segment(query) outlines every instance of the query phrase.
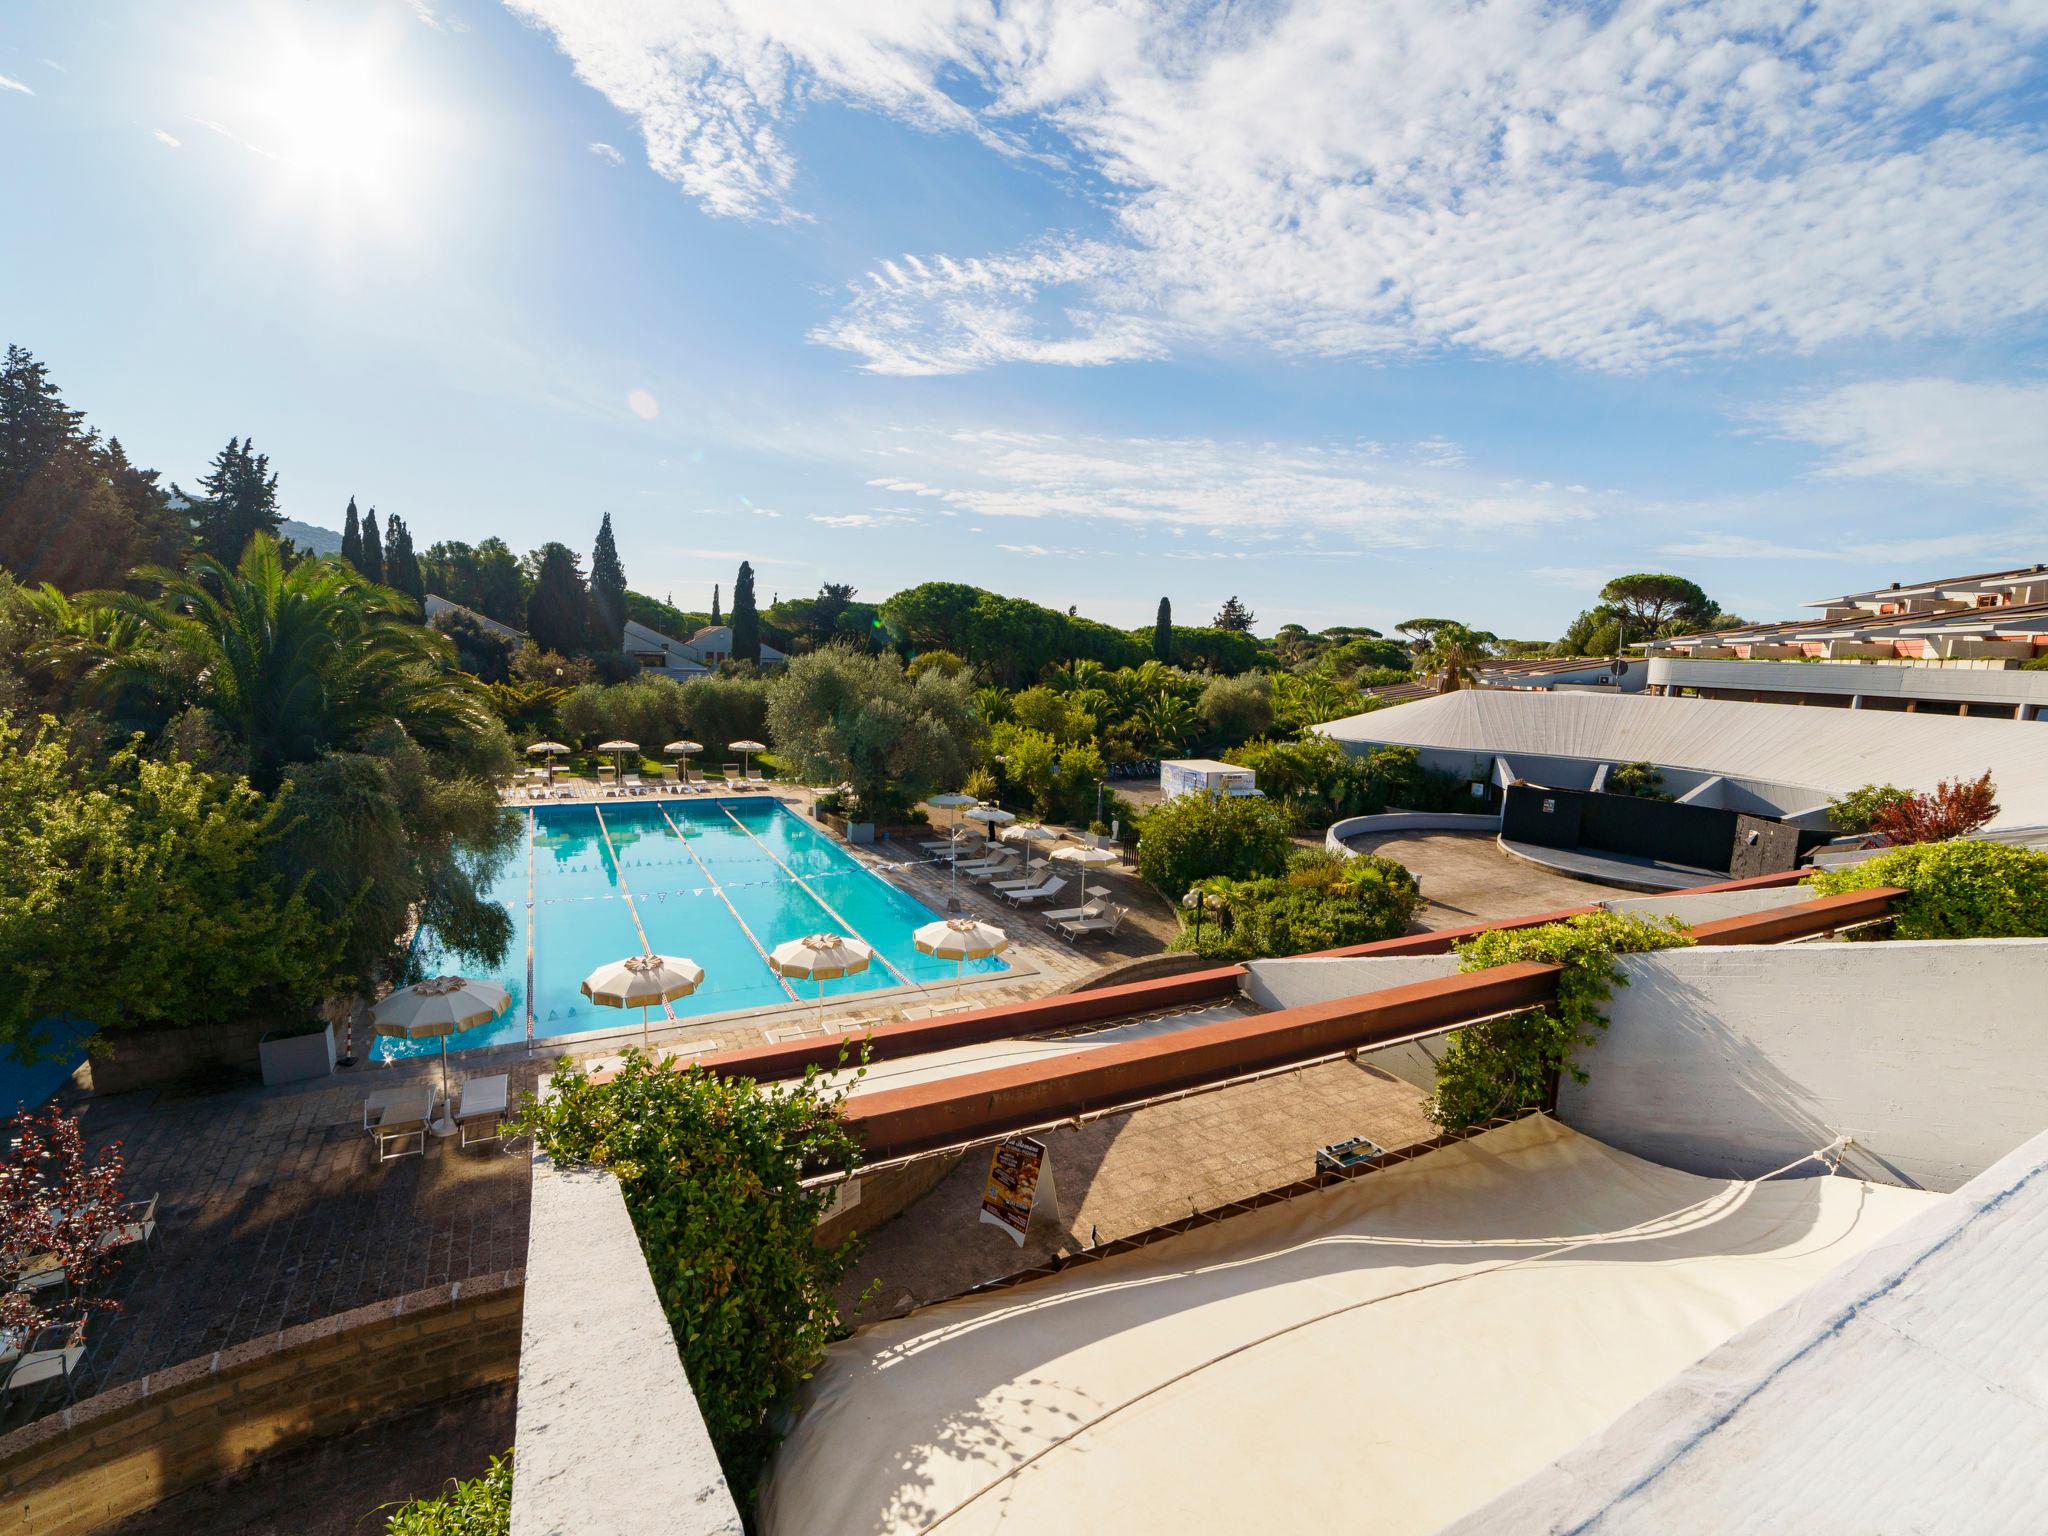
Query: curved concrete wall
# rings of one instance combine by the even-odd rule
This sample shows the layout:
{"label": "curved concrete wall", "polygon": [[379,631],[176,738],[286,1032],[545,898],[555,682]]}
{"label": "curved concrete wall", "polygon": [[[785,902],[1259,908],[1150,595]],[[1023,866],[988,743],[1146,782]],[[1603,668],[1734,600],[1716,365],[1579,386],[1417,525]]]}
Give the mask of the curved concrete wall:
{"label": "curved concrete wall", "polygon": [[1443,831],[1477,833],[1492,833],[1498,830],[1501,821],[1497,814],[1388,812],[1379,814],[1346,818],[1332,824],[1326,834],[1326,848],[1340,855],[1350,853],[1345,840],[1358,836],[1379,835],[1407,831]]}

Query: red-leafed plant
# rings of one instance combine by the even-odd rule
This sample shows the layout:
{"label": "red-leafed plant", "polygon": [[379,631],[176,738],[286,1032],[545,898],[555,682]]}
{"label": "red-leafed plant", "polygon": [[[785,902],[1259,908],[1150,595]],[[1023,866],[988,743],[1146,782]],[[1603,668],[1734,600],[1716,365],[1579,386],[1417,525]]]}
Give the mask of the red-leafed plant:
{"label": "red-leafed plant", "polygon": [[1871,829],[1895,846],[1962,838],[1984,826],[1999,812],[1990,771],[1975,780],[1942,781],[1934,791],[1911,795],[1882,805],[1873,817]]}
{"label": "red-leafed plant", "polygon": [[[121,1203],[122,1156],[118,1143],[89,1156],[76,1118],[54,1109],[23,1112],[0,1125],[5,1150],[0,1150],[0,1328],[27,1336],[60,1317],[44,1300],[69,1291],[68,1315],[81,1319],[87,1311],[119,1310],[99,1284],[119,1257],[108,1238],[129,1218]],[[53,1262],[66,1270],[67,1286],[26,1293],[15,1290],[14,1280],[27,1270],[48,1268]]]}

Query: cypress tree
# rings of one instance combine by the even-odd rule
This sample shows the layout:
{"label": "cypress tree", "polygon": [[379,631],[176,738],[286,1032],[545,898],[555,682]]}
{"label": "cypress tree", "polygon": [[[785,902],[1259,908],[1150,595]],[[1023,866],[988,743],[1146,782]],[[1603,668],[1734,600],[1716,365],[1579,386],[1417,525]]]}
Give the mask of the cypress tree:
{"label": "cypress tree", "polygon": [[532,592],[528,601],[526,627],[534,643],[544,650],[572,656],[587,651],[590,632],[588,592],[575,554],[560,542],[549,542],[538,553],[537,570]]}
{"label": "cypress tree", "polygon": [[615,542],[610,515],[606,512],[603,516],[593,550],[589,581],[592,610],[600,644],[607,650],[616,650],[622,645],[627,581]]}
{"label": "cypress tree", "polygon": [[362,537],[363,555],[360,570],[363,576],[370,581],[381,584],[386,580],[383,541],[379,530],[374,507],[362,518]]}
{"label": "cypress tree", "polygon": [[43,364],[24,348],[10,344],[6,350],[4,367],[0,367],[0,510],[11,504],[42,465],[80,437],[85,412],[67,407]]}
{"label": "cypress tree", "polygon": [[754,576],[750,563],[742,561],[736,579],[731,621],[733,636],[731,655],[736,660],[758,663],[760,655],[759,621],[755,603]]}
{"label": "cypress tree", "polygon": [[351,496],[347,506],[342,541],[341,556],[347,564],[360,573],[363,565],[363,543],[356,500]]}
{"label": "cypress tree", "polygon": [[1158,606],[1153,635],[1152,645],[1154,656],[1162,662],[1170,664],[1172,660],[1172,624],[1170,602],[1168,598],[1162,596]]}
{"label": "cypress tree", "polygon": [[720,605],[721,590],[719,584],[715,583],[709,623],[713,626],[722,624]]}
{"label": "cypress tree", "polygon": [[417,603],[424,598],[424,581],[408,525],[394,513],[387,519],[385,535],[386,546],[385,567],[386,584],[410,597]]}

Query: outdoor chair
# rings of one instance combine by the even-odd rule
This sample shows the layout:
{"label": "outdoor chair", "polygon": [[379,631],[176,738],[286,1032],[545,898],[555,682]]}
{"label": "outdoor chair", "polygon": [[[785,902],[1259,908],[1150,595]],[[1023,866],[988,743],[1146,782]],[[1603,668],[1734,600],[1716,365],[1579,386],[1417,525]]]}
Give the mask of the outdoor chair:
{"label": "outdoor chair", "polygon": [[5,1371],[4,1390],[9,1394],[30,1390],[40,1391],[53,1382],[63,1381],[67,1402],[75,1396],[75,1380],[86,1350],[83,1327],[79,1324],[62,1324],[44,1328],[33,1337],[15,1362]]}
{"label": "outdoor chair", "polygon": [[140,1245],[147,1254],[157,1226],[155,1214],[158,1198],[154,1193],[147,1201],[128,1201],[125,1208],[127,1218],[118,1226],[105,1233],[100,1240],[100,1246],[104,1251]]}
{"label": "outdoor chair", "polygon": [[763,771],[758,769],[749,769],[746,773],[746,781],[750,784],[764,789],[768,787],[768,781]]}
{"label": "outdoor chair", "polygon": [[1026,888],[1042,883],[1047,877],[1046,872],[1049,867],[1049,861],[1041,857],[1028,860],[1020,877],[995,881],[991,887],[999,893]]}
{"label": "outdoor chair", "polygon": [[1054,930],[1070,942],[1076,942],[1089,937],[1113,937],[1119,928],[1125,912],[1123,907],[1113,907],[1103,916],[1058,923]]}
{"label": "outdoor chair", "polygon": [[435,1095],[431,1086],[386,1091],[390,1096],[371,1129],[379,1164],[407,1155],[423,1155],[429,1120],[432,1116]]}
{"label": "outdoor chair", "polygon": [[1103,909],[1102,902],[1098,899],[1093,899],[1080,906],[1054,910],[1041,914],[1050,926],[1063,922],[1081,920],[1101,916]]}
{"label": "outdoor chair", "polygon": [[1063,877],[1051,876],[1040,884],[1023,889],[1005,890],[1000,892],[1004,899],[1014,905],[1021,907],[1053,899],[1065,889],[1067,882]]}
{"label": "outdoor chair", "polygon": [[459,1137],[459,1145],[465,1147],[473,1140],[496,1140],[502,1135],[502,1122],[507,1110],[509,1078],[505,1073],[492,1076],[467,1080],[461,1085],[455,1116]]}
{"label": "outdoor chair", "polygon": [[641,777],[636,773],[627,773],[622,778],[622,786],[627,793],[638,795],[643,792],[643,783]]}
{"label": "outdoor chair", "polygon": [[975,867],[963,866],[961,872],[980,883],[992,883],[995,879],[1012,877],[1021,870],[1021,864],[1012,856],[1004,856],[994,860],[986,861]]}
{"label": "outdoor chair", "polygon": [[60,1264],[48,1263],[39,1267],[18,1271],[14,1277],[13,1289],[21,1294],[36,1295],[53,1290],[58,1290],[69,1296],[69,1279],[67,1270]]}

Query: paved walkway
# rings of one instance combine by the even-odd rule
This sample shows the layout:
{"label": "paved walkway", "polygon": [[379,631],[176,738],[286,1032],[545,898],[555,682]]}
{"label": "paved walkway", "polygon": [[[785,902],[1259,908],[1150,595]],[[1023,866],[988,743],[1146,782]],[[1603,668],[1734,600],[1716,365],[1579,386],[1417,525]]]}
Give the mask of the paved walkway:
{"label": "paved walkway", "polygon": [[841,1306],[850,1308],[870,1282],[881,1282],[866,1318],[893,1316],[1041,1261],[1059,1251],[1125,1236],[1202,1209],[1277,1187],[1313,1173],[1316,1148],[1362,1135],[1391,1150],[1437,1134],[1420,1091],[1368,1063],[1334,1062],[1101,1119],[1045,1135],[1061,1217],[1057,1227],[1036,1228],[1022,1249],[1002,1231],[977,1219],[989,1162],[988,1150],[970,1152],[937,1187],[870,1235],[853,1271],[840,1285]]}

